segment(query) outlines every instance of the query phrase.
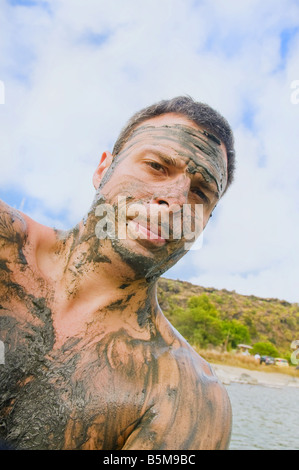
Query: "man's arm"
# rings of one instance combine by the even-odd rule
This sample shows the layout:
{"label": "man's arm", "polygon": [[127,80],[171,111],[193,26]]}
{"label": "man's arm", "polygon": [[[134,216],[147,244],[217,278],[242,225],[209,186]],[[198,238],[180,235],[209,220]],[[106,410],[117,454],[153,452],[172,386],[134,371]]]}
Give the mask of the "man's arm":
{"label": "man's arm", "polygon": [[10,261],[25,264],[26,262],[22,250],[27,238],[27,225],[25,220],[21,213],[0,200],[0,254],[2,259],[8,257]]}

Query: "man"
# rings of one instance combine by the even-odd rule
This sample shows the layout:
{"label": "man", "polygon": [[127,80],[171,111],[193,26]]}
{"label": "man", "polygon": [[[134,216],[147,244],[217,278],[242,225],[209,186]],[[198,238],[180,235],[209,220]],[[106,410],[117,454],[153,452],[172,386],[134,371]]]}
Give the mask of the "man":
{"label": "man", "polygon": [[[234,162],[233,140],[231,131],[225,120],[214,110],[187,97],[178,97],[152,106],[136,114],[121,133],[112,154],[105,151],[92,179],[97,193],[88,214],[73,230],[62,232],[41,225],[2,202],[0,224],[0,265],[1,269],[0,338],[5,346],[5,363],[0,366],[0,440],[17,449],[122,449],[127,450],[156,449],[223,449],[228,447],[231,427],[231,410],[228,396],[209,366],[167,321],[159,307],[156,296],[158,277],[186,253],[188,237],[184,231],[181,236],[174,236],[180,218],[174,218],[174,212],[182,217],[184,206],[189,207],[188,220],[194,226],[198,220],[197,206],[202,207],[202,222],[205,227],[216,204],[232,181]],[[172,212],[173,218],[169,217],[168,236],[163,233],[165,216]],[[159,217],[153,225],[149,215],[158,213]],[[136,207],[144,209],[140,217],[136,216]],[[115,216],[114,226],[110,224],[113,212]]]}

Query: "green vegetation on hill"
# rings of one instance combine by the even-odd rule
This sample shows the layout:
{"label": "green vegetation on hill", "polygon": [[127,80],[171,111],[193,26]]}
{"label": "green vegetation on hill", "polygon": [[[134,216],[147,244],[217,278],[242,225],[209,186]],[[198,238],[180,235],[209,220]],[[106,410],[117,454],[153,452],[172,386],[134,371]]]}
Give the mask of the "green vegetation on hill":
{"label": "green vegetation on hill", "polygon": [[235,349],[238,343],[245,343],[252,346],[256,345],[254,351],[259,349],[258,343],[262,343],[259,347],[278,352],[279,356],[288,357],[293,353],[290,347],[292,341],[299,338],[299,304],[276,299],[260,298],[252,295],[247,296],[228,291],[224,289],[220,290],[193,285],[187,282],[160,278],[158,288],[158,298],[162,311],[172,324],[187,340],[191,344],[203,348],[210,346],[221,347],[225,350]]}

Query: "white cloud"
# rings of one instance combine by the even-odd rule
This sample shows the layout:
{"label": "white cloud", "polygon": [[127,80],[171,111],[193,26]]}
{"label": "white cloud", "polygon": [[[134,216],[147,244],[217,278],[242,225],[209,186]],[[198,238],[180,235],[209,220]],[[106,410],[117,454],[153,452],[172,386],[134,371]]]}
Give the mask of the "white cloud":
{"label": "white cloud", "polygon": [[[169,273],[201,284],[261,295],[298,300],[298,289],[295,285],[298,274],[298,170],[297,145],[299,106],[291,104],[291,82],[299,77],[298,59],[299,47],[299,34],[296,30],[299,7],[293,0],[281,2],[277,0],[236,2],[165,0],[104,2],[96,0],[87,0],[83,3],[76,0],[55,1],[48,3],[40,2],[40,7],[13,7],[5,2],[1,11],[0,78],[5,83],[6,103],[0,106],[1,138],[0,142],[1,162],[0,185],[4,188],[18,188],[26,198],[35,198],[39,202],[31,214],[40,222],[58,226],[60,211],[65,214],[63,223],[68,227],[77,222],[88,208],[93,197],[92,174],[103,150],[111,150],[120,129],[133,112],[158,100],[181,94],[188,94],[215,107],[225,115],[235,129],[238,163],[235,183],[219,204],[204,237],[204,249],[187,257]],[[281,36],[283,31],[293,31],[287,50],[281,51]]]}

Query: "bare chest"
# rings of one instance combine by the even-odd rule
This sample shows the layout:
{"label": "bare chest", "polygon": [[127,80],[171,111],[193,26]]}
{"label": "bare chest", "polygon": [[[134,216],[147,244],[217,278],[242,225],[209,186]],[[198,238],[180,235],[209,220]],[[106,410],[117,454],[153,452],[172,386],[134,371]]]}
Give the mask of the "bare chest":
{"label": "bare chest", "polygon": [[112,332],[101,338],[71,338],[58,350],[53,350],[55,339],[51,313],[44,299],[26,295],[21,301],[20,295],[16,306],[22,309],[28,309],[27,321],[22,321],[4,302],[0,311],[0,339],[4,345],[4,364],[0,364],[0,440],[8,442],[16,448],[25,449],[116,449],[121,447],[144,411],[146,388],[152,368],[150,357],[147,362],[147,346],[129,337],[125,331]]}

